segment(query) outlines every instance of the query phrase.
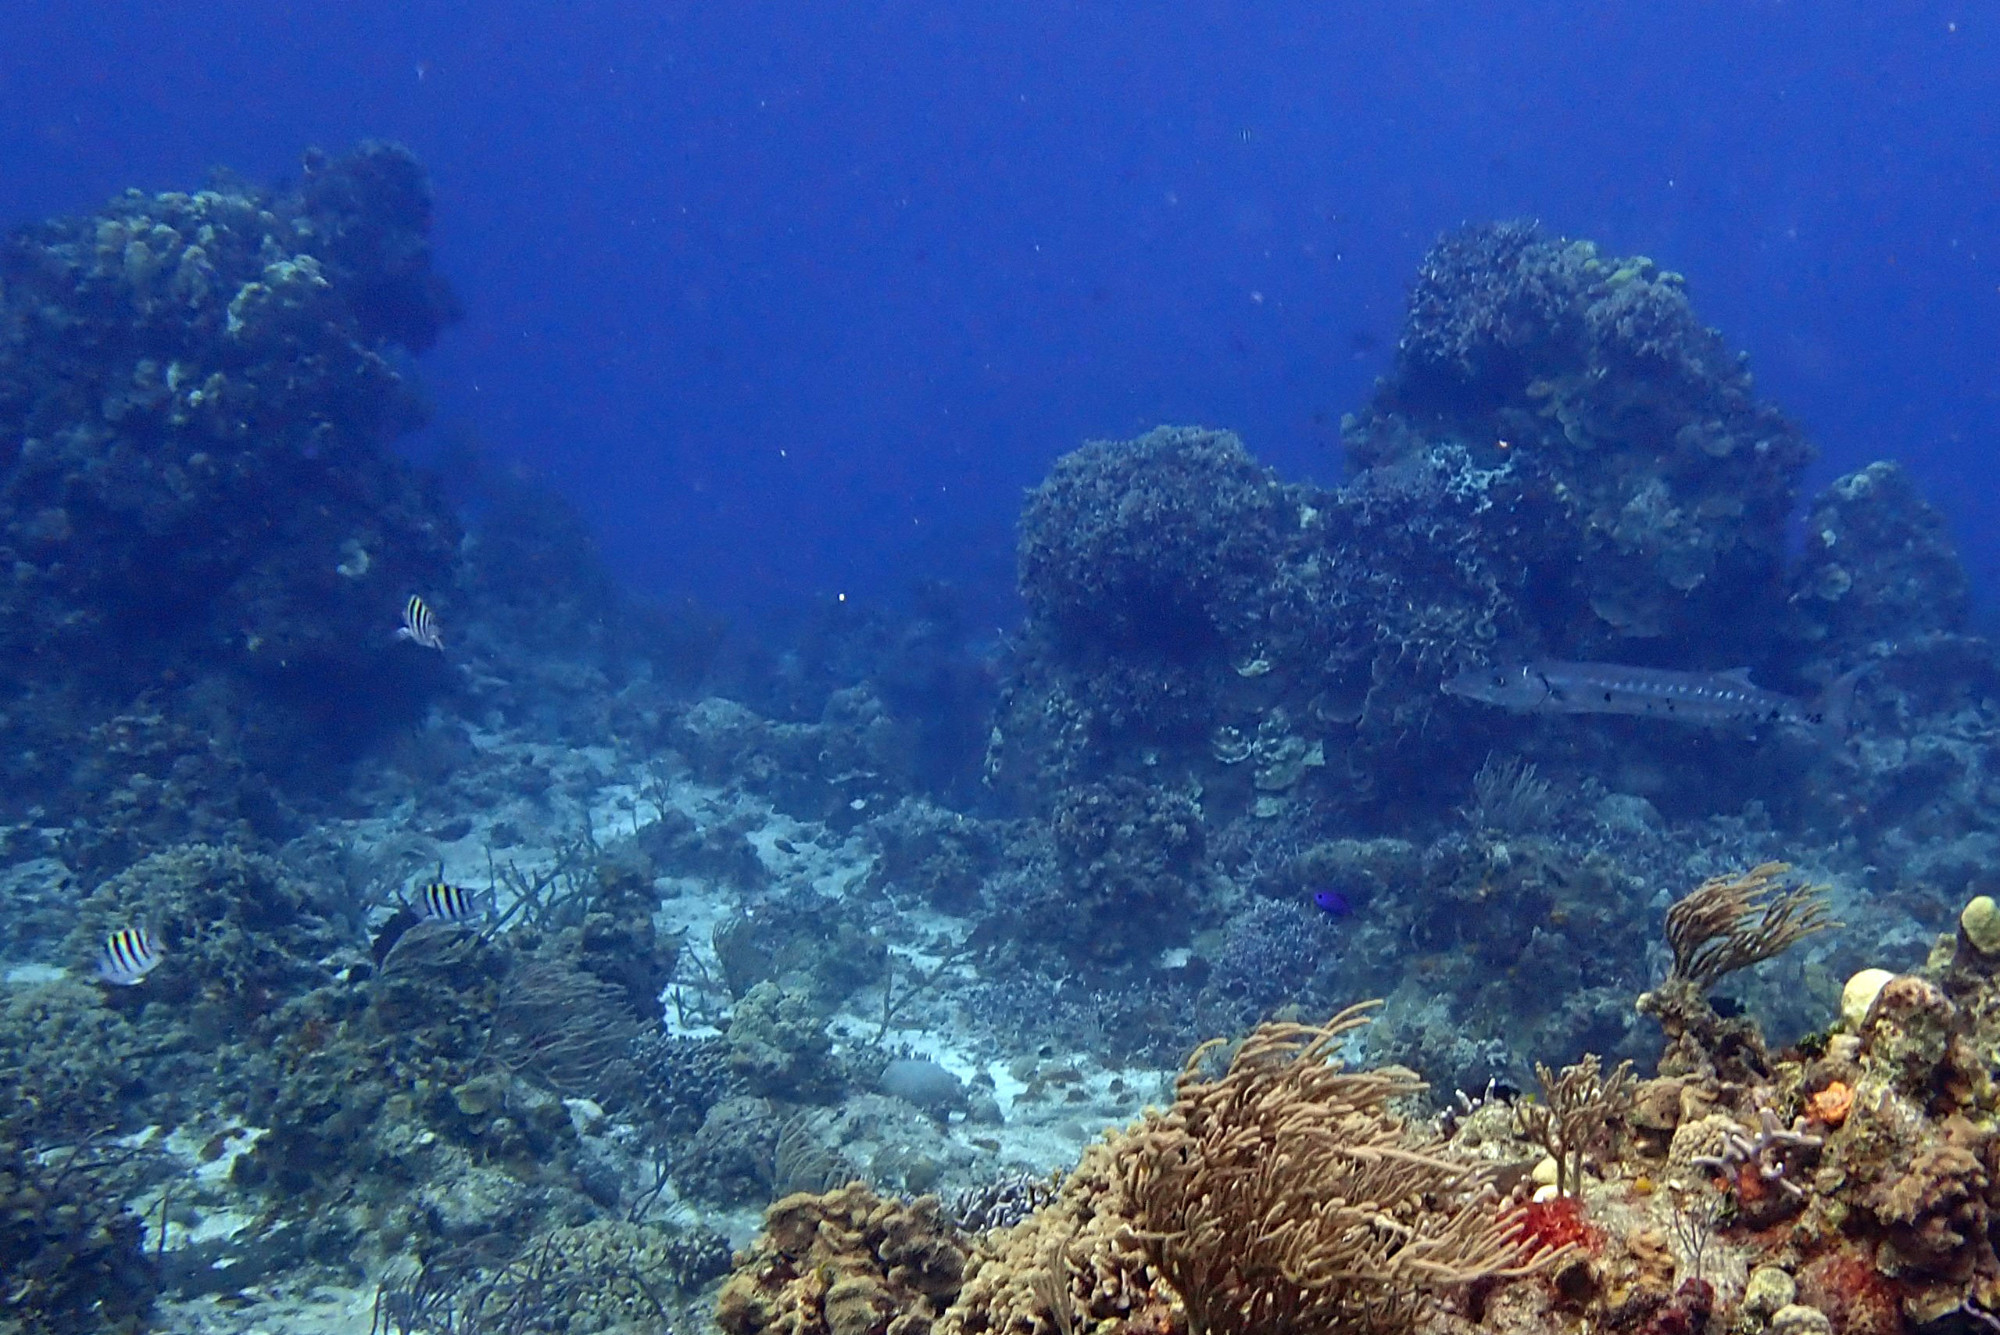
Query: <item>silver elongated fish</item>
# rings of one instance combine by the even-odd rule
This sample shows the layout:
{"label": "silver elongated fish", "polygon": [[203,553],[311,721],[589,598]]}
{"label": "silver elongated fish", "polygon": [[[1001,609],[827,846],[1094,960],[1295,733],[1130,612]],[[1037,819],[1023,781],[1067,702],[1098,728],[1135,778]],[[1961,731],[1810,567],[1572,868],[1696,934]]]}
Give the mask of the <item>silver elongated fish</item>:
{"label": "silver elongated fish", "polygon": [[1836,736],[1844,735],[1854,684],[1870,664],[1848,672],[1836,680],[1816,702],[1760,688],[1750,680],[1748,668],[1719,672],[1694,672],[1599,663],[1541,660],[1532,662],[1463,671],[1443,684],[1445,693],[1522,713],[1553,714],[1610,714],[1666,718],[1714,726],[1798,725]]}

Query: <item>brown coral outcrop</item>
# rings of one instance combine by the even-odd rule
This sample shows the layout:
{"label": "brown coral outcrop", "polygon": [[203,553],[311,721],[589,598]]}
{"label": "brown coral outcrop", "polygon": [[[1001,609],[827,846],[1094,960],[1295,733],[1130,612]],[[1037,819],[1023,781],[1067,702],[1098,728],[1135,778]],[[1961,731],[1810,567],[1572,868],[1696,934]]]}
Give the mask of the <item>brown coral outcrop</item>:
{"label": "brown coral outcrop", "polygon": [[1148,1314],[1166,1315],[1177,1299],[1150,1267],[1144,1248],[1129,1223],[1118,1159],[1129,1137],[1118,1134],[1087,1148],[1054,1202],[1012,1228],[994,1231],[981,1239],[968,1266],[960,1297],[936,1328],[939,1335],[1054,1335],[1058,1332],[1092,1329],[1107,1321],[1135,1322],[1144,1329],[1153,1327]]}
{"label": "brown coral outcrop", "polygon": [[767,1212],[764,1230],[718,1296],[716,1320],[731,1335],[923,1335],[957,1296],[964,1276],[967,1248],[931,1196],[909,1204],[881,1198],[859,1182],[822,1195],[798,1193],[776,1202]]}
{"label": "brown coral outcrop", "polygon": [[1916,1273],[1963,1281],[1981,1272],[1990,1280],[2000,1276],[2000,1267],[1988,1236],[1992,1182],[1987,1163],[1993,1152],[1994,1133],[1953,1117],[1942,1126],[1943,1136],[1922,1145],[1900,1173],[1882,1178],[1863,1198],[1863,1203],[1888,1233],[1877,1259],[1886,1274]]}

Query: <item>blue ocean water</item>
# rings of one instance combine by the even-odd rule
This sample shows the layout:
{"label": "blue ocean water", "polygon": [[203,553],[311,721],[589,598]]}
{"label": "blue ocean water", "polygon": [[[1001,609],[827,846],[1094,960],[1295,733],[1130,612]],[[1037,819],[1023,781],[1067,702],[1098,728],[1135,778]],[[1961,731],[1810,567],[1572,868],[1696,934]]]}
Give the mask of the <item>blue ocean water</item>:
{"label": "blue ocean water", "polygon": [[336,150],[369,135],[406,142],[434,175],[438,256],[468,312],[422,365],[441,423],[546,476],[585,511],[617,569],[638,588],[750,609],[899,594],[913,565],[1005,605],[1018,496],[1062,450],[1174,420],[1227,426],[1288,477],[1337,478],[1337,426],[1389,364],[1409,274],[1437,233],[1462,221],[1523,216],[1686,273],[1701,314],[1749,353],[1762,391],[1802,422],[1824,453],[1809,486],[1883,455],[1902,459],[1947,509],[1982,588],[1995,568],[1999,490],[1979,483],[2000,423],[1996,71],[2000,32],[1978,7],[1925,3],[1226,5],[617,4],[273,4],[226,0],[201,8],[131,0],[89,11],[25,4],[8,13],[0,98],[0,218],[88,211],[112,191],[184,185],[219,164],[261,181],[291,173],[305,144]]}
{"label": "blue ocean water", "polygon": [[[1771,1329],[1988,1329],[2000,1310],[2000,1080],[2000,648],[1979,634],[2000,564],[1988,446],[2000,428],[1994,17],[1921,4],[1138,5],[149,3],[0,13],[0,1227],[0,1318],[54,1331],[1070,1331],[1232,1331],[1244,1313],[1309,1312],[1269,1328],[1492,1329],[1751,1330],[1790,1293],[1815,1310]],[[1282,1263],[1256,1263],[1284,1206],[1321,1232]]]}

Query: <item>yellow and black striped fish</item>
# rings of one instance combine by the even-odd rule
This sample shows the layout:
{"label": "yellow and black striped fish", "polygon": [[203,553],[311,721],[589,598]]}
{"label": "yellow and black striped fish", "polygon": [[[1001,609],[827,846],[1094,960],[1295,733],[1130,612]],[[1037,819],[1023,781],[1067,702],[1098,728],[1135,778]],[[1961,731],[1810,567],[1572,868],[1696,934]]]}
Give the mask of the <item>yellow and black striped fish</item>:
{"label": "yellow and black striped fish", "polygon": [[134,986],[143,980],[164,958],[164,949],[155,934],[145,926],[132,926],[113,932],[108,938],[98,960],[97,975],[102,981],[118,986]]}
{"label": "yellow and black striped fish", "polygon": [[418,646],[443,652],[444,645],[437,627],[435,615],[429,605],[420,595],[412,594],[405,605],[402,625],[397,632],[397,637],[410,640]]}
{"label": "yellow and black striped fish", "polygon": [[446,922],[460,922],[477,916],[483,911],[479,896],[470,890],[438,879],[422,885],[418,890],[413,910],[420,918]]}

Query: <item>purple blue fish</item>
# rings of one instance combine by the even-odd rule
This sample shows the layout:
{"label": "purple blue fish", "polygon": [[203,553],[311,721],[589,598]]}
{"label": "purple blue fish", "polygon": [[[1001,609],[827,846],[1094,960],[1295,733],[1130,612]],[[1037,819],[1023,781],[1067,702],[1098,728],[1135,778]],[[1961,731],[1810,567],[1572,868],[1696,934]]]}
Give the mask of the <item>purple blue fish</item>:
{"label": "purple blue fish", "polygon": [[1339,889],[1330,887],[1317,890],[1312,896],[1314,905],[1330,918],[1337,919],[1345,918],[1353,912],[1354,906],[1352,901],[1346,893]]}

